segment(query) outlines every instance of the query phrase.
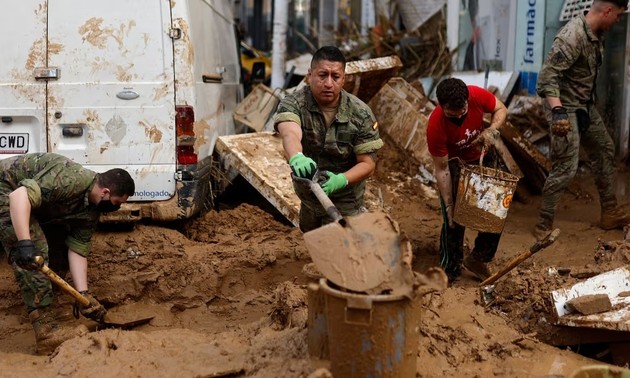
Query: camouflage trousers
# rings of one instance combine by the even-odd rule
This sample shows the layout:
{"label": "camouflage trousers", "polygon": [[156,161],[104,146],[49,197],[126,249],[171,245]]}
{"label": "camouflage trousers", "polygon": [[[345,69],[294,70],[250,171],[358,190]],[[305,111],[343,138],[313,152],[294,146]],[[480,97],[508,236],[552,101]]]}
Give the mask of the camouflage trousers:
{"label": "camouflage trousers", "polygon": [[[31,217],[30,228],[30,236],[36,247],[41,253],[46,263],[61,276],[68,270],[67,249],[64,242],[65,236],[65,228],[55,225],[42,228],[36,220]],[[46,307],[52,304],[54,295],[51,282],[48,277],[39,271],[31,271],[20,268],[17,264],[11,263],[24,302],[29,313],[36,309]],[[8,203],[8,194],[0,188],[0,240],[8,257],[17,240],[16,234],[11,222]],[[52,261],[49,257],[49,239],[51,243],[51,250],[54,250]]]}
{"label": "camouflage trousers", "polygon": [[[446,213],[445,203],[441,199],[441,205],[443,217],[443,222],[440,237],[440,263],[442,267],[449,276],[455,277],[460,274],[464,253],[463,249],[464,245],[464,239],[466,228],[462,225],[455,223],[453,228],[449,228]],[[495,256],[501,236],[500,233],[479,232],[475,238],[474,245],[472,252],[476,259],[483,262],[490,262]],[[451,159],[449,162],[449,168],[451,176],[451,181],[453,204],[457,199],[457,192],[462,163],[456,159]],[[493,149],[484,157],[483,166],[492,166],[498,164],[498,157]],[[478,164],[478,161],[473,163]]]}
{"label": "camouflage trousers", "polygon": [[[563,193],[577,172],[579,156],[580,142],[585,149],[592,164],[592,170],[595,174],[595,181],[599,195],[601,208],[606,209],[617,206],[613,185],[614,163],[614,147],[612,139],[607,130],[599,113],[594,105],[589,105],[587,109],[590,117],[590,122],[586,130],[579,131],[577,118],[575,112],[569,110],[569,121],[572,127],[571,131],[565,136],[556,136],[550,133],[551,137],[551,146],[550,151],[552,167],[543,189],[542,200],[539,216],[539,225],[551,229],[557,207]],[[545,106],[548,121],[551,125],[551,114],[547,106]]]}
{"label": "camouflage trousers", "polygon": [[[307,205],[305,202],[302,202],[300,207],[299,218],[299,224],[300,230],[304,233],[320,227],[333,221],[331,217],[327,215],[324,209],[321,205],[319,207]],[[335,205],[339,211],[344,216],[356,215],[362,212],[367,212],[367,210],[364,206],[363,202],[359,203],[340,203],[336,202]]]}

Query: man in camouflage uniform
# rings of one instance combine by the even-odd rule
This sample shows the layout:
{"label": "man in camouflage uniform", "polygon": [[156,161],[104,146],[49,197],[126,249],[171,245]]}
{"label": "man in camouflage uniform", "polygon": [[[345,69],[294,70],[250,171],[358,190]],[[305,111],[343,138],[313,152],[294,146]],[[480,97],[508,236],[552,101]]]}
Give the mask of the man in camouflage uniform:
{"label": "man in camouflage uniform", "polygon": [[[97,321],[101,320],[107,310],[88,292],[87,273],[87,257],[90,252],[92,235],[101,212],[111,212],[117,210],[135,191],[134,181],[124,169],[113,169],[100,174],[84,168],[65,157],[55,154],[36,153],[11,157],[0,161],[0,240],[7,253],[36,335],[37,353],[42,354],[50,353],[63,341],[88,331],[84,326],[73,329],[59,325],[51,308],[53,296],[51,281],[39,270],[37,259],[41,257],[45,263],[49,263],[49,253],[57,259],[62,259],[66,254],[74,287],[90,301],[90,306],[82,307],[78,301],[75,305],[75,313]],[[65,248],[49,249],[48,238],[65,239]],[[53,247],[56,240],[50,240]]]}
{"label": "man in camouflage uniform", "polygon": [[595,179],[600,198],[601,212],[600,227],[605,230],[623,227],[630,219],[625,213],[618,208],[612,185],[614,166],[614,144],[595,105],[596,96],[595,85],[599,68],[602,62],[603,45],[602,36],[618,20],[627,7],[629,0],[594,0],[590,10],[584,15],[579,15],[562,28],[556,37],[546,60],[539,74],[537,86],[537,93],[545,99],[545,108],[551,131],[551,158],[553,165],[543,189],[543,194],[538,223],[533,232],[535,237],[539,240],[547,235],[552,228],[555,212],[562,194],[577,171],[580,141],[585,148],[593,165],[593,171],[597,172]]}
{"label": "man in camouflage uniform", "polygon": [[[343,90],[345,79],[345,58],[338,48],[330,46],[326,46],[319,49],[313,56],[307,77],[307,86],[282,100],[274,117],[275,128],[281,134],[284,150],[294,174],[302,178],[312,179],[316,171],[323,172],[326,180],[320,183],[324,191],[344,216],[358,214],[364,207],[365,180],[375,171],[376,151],[383,146],[373,114],[367,105],[357,98]],[[304,233],[331,221],[308,186],[294,181],[294,187],[301,201],[300,216],[300,228]]]}

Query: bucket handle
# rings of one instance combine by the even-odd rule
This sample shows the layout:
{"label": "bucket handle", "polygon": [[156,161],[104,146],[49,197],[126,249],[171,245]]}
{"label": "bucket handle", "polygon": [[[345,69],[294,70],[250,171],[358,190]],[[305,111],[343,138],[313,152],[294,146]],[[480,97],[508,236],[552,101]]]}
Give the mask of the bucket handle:
{"label": "bucket handle", "polygon": [[372,299],[365,297],[363,298],[348,298],[345,308],[345,320],[344,318],[346,324],[361,325],[370,325],[372,321],[372,313],[373,309],[372,304]]}

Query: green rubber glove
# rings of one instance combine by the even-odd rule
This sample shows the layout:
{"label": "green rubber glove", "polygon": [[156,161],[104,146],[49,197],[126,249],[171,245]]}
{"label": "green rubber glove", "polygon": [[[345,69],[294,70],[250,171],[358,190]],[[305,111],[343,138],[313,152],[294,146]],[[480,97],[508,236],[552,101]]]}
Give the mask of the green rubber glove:
{"label": "green rubber glove", "polygon": [[330,195],[342,189],[348,185],[348,181],[346,177],[343,173],[336,174],[331,172],[326,172],[328,178],[325,182],[321,184],[322,188],[327,195]]}
{"label": "green rubber glove", "polygon": [[316,163],[310,158],[306,156],[301,152],[299,152],[290,158],[289,163],[294,173],[298,176],[303,178],[307,178],[311,179],[316,169]]}

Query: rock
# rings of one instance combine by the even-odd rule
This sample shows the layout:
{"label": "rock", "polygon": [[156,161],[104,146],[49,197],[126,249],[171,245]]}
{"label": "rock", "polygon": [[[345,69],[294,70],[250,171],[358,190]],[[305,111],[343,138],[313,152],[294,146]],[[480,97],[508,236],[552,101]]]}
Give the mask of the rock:
{"label": "rock", "polygon": [[612,305],[610,300],[607,294],[592,294],[578,297],[570,300],[566,302],[566,304],[572,312],[577,312],[581,314],[586,315],[594,314],[608,311],[612,309]]}

